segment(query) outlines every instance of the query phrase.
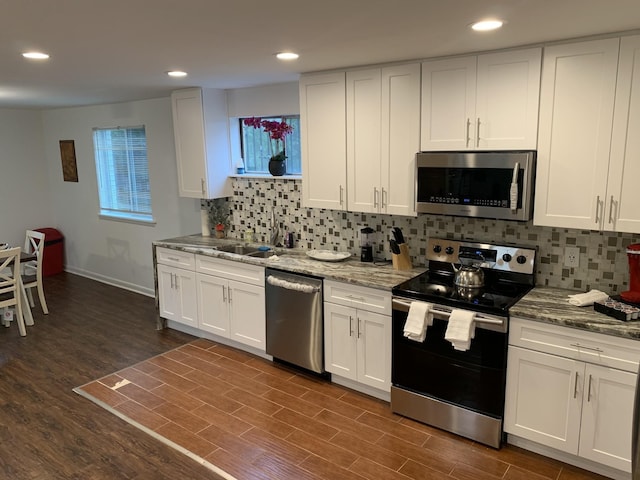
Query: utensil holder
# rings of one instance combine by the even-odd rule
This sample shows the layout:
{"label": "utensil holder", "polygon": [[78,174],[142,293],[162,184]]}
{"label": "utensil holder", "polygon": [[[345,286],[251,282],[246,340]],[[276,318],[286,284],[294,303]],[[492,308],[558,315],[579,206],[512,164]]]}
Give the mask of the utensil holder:
{"label": "utensil holder", "polygon": [[401,244],[397,246],[400,248],[400,254],[392,254],[392,265],[394,270],[412,270],[412,264],[409,252],[408,246],[405,244]]}

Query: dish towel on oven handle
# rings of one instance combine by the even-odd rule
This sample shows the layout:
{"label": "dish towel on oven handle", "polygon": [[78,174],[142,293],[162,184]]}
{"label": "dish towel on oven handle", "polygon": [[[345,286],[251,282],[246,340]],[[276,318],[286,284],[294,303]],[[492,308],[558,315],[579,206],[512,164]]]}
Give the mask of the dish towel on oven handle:
{"label": "dish towel on oven handle", "polygon": [[445,340],[451,342],[455,350],[464,351],[468,350],[470,347],[471,339],[473,339],[475,334],[475,312],[462,310],[453,309],[450,315],[447,328],[445,334]]}
{"label": "dish towel on oven handle", "polygon": [[424,302],[413,301],[410,306],[409,312],[404,327],[404,336],[409,339],[418,342],[423,342],[426,336],[427,327],[433,324],[432,304]]}

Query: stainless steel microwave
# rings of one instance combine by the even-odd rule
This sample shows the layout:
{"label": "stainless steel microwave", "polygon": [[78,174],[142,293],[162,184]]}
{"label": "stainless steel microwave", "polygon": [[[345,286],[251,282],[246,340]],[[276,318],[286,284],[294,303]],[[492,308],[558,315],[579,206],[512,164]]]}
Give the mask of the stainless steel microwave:
{"label": "stainless steel microwave", "polygon": [[524,221],[532,218],[536,155],[536,151],[474,151],[472,152],[418,152],[416,160],[416,212],[423,213]]}

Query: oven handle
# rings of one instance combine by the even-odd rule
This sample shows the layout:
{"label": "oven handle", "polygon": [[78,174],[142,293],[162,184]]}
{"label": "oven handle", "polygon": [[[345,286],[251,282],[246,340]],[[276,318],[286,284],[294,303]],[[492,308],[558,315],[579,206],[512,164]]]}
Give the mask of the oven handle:
{"label": "oven handle", "polygon": [[[503,326],[505,322],[504,320],[489,318],[485,317],[480,314],[476,313],[475,322],[496,325]],[[411,302],[407,302],[400,300],[394,297],[392,301],[393,306],[400,306],[402,311],[408,311],[411,305]],[[443,316],[448,318],[452,313],[434,308],[432,312],[437,315]]]}

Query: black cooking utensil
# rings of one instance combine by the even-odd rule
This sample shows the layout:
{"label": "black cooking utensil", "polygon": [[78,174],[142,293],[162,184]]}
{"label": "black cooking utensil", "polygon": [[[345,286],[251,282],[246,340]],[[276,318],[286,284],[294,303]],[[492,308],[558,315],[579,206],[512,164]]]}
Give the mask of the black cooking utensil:
{"label": "black cooking utensil", "polygon": [[402,231],[399,227],[395,227],[396,231],[396,236],[397,236],[396,240],[398,244],[403,244],[405,243],[405,239],[403,235]]}
{"label": "black cooking utensil", "polygon": [[390,240],[389,240],[391,252],[394,254],[400,254],[400,249],[396,241],[397,240],[392,239]]}

